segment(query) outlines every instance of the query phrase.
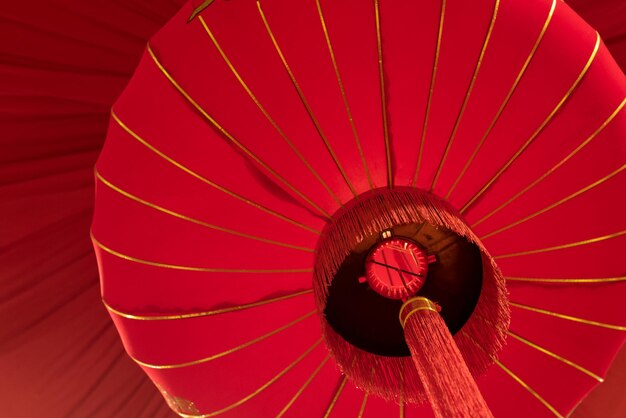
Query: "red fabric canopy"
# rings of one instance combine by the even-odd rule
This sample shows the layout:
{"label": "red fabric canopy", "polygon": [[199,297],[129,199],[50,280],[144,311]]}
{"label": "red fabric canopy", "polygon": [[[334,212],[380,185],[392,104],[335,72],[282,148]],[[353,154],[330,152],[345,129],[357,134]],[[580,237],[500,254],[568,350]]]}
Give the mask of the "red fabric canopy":
{"label": "red fabric canopy", "polygon": [[[0,257],[2,292],[2,326],[0,330],[0,370],[4,413],[15,417],[48,416],[140,417],[172,415],[154,388],[125,356],[99,300],[97,276],[88,238],[93,192],[92,167],[104,137],[110,106],[126,83],[147,38],[173,14],[179,5],[167,2],[113,2],[87,6],[81,2],[63,1],[5,5],[0,13],[3,37],[14,41],[0,44],[1,59],[2,147],[1,185],[2,253]],[[624,34],[623,4],[607,2],[571,2],[601,31],[623,68],[626,61]],[[276,386],[284,398],[274,401],[284,406],[295,389],[290,380],[301,385],[324,357],[323,348],[317,347],[301,372]],[[363,401],[363,394],[348,384],[334,408],[338,416],[353,414]],[[338,377],[328,362],[309,389],[321,396],[333,394],[334,385],[321,385]],[[535,288],[519,286],[513,296],[523,300],[530,291],[534,300],[541,296],[544,307],[555,298],[549,289],[538,295]],[[580,274],[586,268],[599,276],[613,267],[610,260],[600,266],[587,266],[572,267],[571,274]],[[383,417],[387,406],[373,397],[367,401],[367,413]],[[597,406],[598,416],[619,416],[624,412],[613,404]],[[497,380],[499,390],[523,391],[512,379]],[[317,398],[300,397],[302,411],[317,405]],[[575,340],[554,340],[555,347],[577,345]],[[517,267],[520,275],[524,274],[520,258],[504,269]],[[301,322],[303,329],[316,327],[314,319]],[[494,226],[506,225],[508,219],[493,217]],[[541,318],[546,323],[554,321],[557,328],[568,325],[554,319]],[[295,306],[294,313],[306,314],[307,306]],[[265,322],[254,329],[259,333],[273,324]],[[524,346],[512,341],[513,350],[528,350]],[[561,175],[568,179],[577,176],[576,170]],[[591,169],[609,169],[609,164],[587,167]],[[594,305],[584,307],[592,317]],[[269,356],[274,353],[271,343],[266,349]],[[297,258],[284,260],[296,266]],[[477,211],[473,222],[485,214]],[[537,365],[546,359],[537,354]],[[555,200],[552,196],[545,196],[547,203]],[[534,313],[516,312],[518,317]],[[602,373],[603,364],[594,369]],[[519,236],[519,244],[527,238]]]}
{"label": "red fabric canopy", "polygon": [[[617,198],[623,188],[626,80],[595,32],[558,1],[441,3],[314,2],[269,1],[214,2],[197,20],[187,23],[193,5],[188,4],[153,38],[128,87],[114,105],[107,141],[96,167],[98,180],[93,235],[100,265],[104,300],[118,312],[113,315],[129,353],[165,392],[195,404],[179,412],[201,415],[272,415],[291,398],[288,388],[301,386],[324,354],[310,296],[303,295],[311,280],[317,234],[341,205],[375,187],[415,187],[432,191],[460,210],[508,278],[512,310],[511,337],[498,362],[478,384],[496,416],[565,416],[598,380],[623,342],[626,318],[620,307],[625,287],[619,253],[626,237],[623,199]],[[336,369],[336,377],[324,379],[307,414],[323,416],[332,397],[326,393],[342,379]],[[194,314],[194,318],[144,321],[129,316],[180,315]],[[237,310],[223,315],[214,314],[217,309]],[[288,413],[297,413],[301,398]]]}

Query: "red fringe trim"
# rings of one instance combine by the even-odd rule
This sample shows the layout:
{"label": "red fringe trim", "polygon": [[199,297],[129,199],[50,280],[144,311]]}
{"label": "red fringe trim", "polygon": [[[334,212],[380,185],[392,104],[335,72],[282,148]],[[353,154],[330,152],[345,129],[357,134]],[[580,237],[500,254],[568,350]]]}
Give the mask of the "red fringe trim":
{"label": "red fringe trim", "polygon": [[[410,357],[402,358],[380,356],[361,350],[347,342],[332,329],[323,315],[329,286],[338,268],[353,248],[367,237],[402,224],[426,222],[452,231],[478,246],[482,254],[483,268],[483,283],[481,293],[474,314],[461,329],[481,345],[482,350],[467,339],[459,338],[460,331],[454,338],[461,353],[472,375],[477,379],[493,362],[491,356],[496,356],[505,343],[510,320],[510,312],[505,281],[498,267],[483,245],[455,209],[445,202],[432,194],[414,188],[398,188],[393,189],[379,189],[361,196],[351,202],[334,215],[333,220],[324,230],[317,245],[313,284],[314,293],[322,327],[322,333],[332,356],[343,371],[356,386],[385,399],[413,403],[425,402],[424,389]],[[487,319],[494,327],[477,316]]]}

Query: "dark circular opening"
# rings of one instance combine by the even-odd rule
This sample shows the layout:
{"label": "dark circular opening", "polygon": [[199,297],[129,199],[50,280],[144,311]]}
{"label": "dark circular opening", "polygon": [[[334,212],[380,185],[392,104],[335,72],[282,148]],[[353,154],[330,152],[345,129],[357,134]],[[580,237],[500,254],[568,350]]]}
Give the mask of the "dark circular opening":
{"label": "dark circular opening", "polygon": [[[366,258],[382,239],[378,234],[367,238],[350,252],[338,269],[329,287],[324,314],[329,325],[350,344],[374,354],[385,356],[406,356],[410,355],[398,317],[402,301],[385,297],[373,290],[368,282],[360,279],[366,275]],[[391,230],[394,238],[401,238],[415,243],[435,257],[435,261],[429,265],[426,280],[416,295],[424,296],[437,303],[442,307],[441,314],[452,335],[459,331],[471,315],[477,303],[481,291],[483,271],[481,252],[478,247],[450,230],[435,227],[426,223],[413,223],[396,227]]]}

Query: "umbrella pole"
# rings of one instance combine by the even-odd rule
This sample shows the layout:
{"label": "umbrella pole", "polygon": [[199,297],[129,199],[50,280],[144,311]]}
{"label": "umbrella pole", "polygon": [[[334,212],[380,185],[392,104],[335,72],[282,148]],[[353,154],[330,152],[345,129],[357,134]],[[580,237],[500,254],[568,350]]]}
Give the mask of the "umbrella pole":
{"label": "umbrella pole", "polygon": [[400,311],[400,321],[403,327],[406,341],[419,376],[423,384],[425,393],[428,398],[437,418],[463,417],[480,418],[494,418],[482,396],[455,342],[439,312],[439,307],[427,298],[421,297],[414,297],[404,303]]}

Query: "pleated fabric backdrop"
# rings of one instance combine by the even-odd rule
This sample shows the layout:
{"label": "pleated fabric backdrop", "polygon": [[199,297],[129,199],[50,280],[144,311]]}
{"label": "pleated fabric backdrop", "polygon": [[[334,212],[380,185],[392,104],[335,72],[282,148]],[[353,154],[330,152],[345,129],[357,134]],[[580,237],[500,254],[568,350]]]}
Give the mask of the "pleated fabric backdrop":
{"label": "pleated fabric backdrop", "polygon": [[125,354],[116,331],[101,303],[96,263],[89,237],[93,203],[93,167],[105,136],[111,105],[126,84],[150,36],[178,10],[182,2],[171,0],[120,0],[87,2],[79,0],[39,1],[31,2],[2,2],[0,9],[0,362],[0,416],[21,418],[42,417],[162,417],[174,416],[152,384]]}
{"label": "pleated fabric backdrop", "polygon": [[[113,325],[100,301],[98,274],[88,233],[93,207],[93,166],[105,136],[110,107],[127,82],[150,36],[174,14],[183,2],[179,0],[115,0],[88,2],[73,0],[36,1],[5,3],[0,8],[0,399],[1,415],[15,417],[170,417],[174,416],[152,384],[125,354]],[[626,69],[626,4],[621,0],[578,0],[567,2],[598,29],[620,65]],[[617,360],[607,380],[574,412],[573,417],[621,417],[626,411],[626,401],[620,396],[626,381],[626,357],[623,353]]]}

